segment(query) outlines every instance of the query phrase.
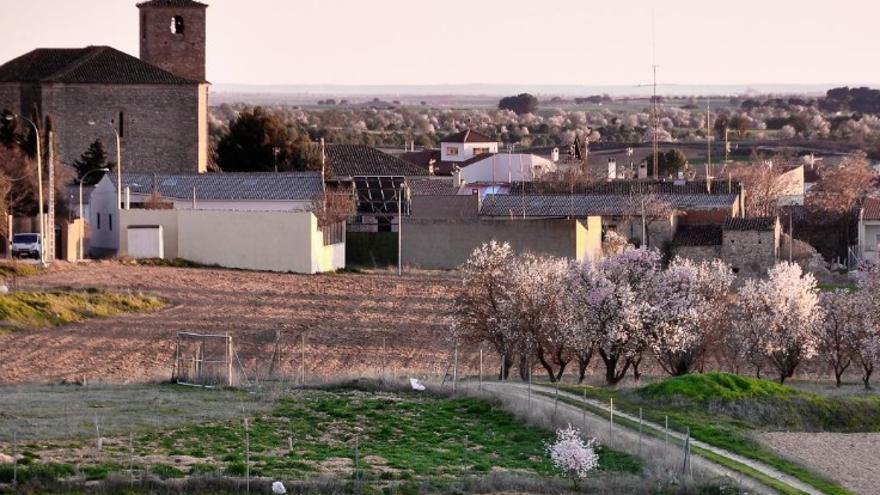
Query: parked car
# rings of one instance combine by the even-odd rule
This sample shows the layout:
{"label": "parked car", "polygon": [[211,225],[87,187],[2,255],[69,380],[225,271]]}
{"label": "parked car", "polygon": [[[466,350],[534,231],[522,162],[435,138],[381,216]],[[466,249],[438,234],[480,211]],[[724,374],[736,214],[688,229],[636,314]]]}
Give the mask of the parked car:
{"label": "parked car", "polygon": [[13,235],[12,250],[13,257],[20,258],[29,258],[40,259],[41,245],[39,233],[22,233]]}

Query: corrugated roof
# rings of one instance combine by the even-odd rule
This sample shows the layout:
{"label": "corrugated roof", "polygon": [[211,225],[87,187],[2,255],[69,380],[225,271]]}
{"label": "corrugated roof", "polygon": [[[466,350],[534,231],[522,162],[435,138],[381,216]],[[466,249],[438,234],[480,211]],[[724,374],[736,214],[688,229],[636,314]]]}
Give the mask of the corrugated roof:
{"label": "corrugated roof", "polygon": [[408,179],[407,184],[410,189],[412,195],[417,196],[453,196],[458,194],[458,188],[453,185],[453,179],[449,178],[420,178],[416,179]]}
{"label": "corrugated roof", "polygon": [[777,217],[755,217],[753,218],[731,218],[726,220],[723,226],[724,230],[740,231],[753,230],[772,230],[775,228],[777,221]]}
{"label": "corrugated roof", "polygon": [[863,211],[862,218],[865,220],[880,220],[880,198],[873,197],[866,198],[862,207]]}
{"label": "corrugated roof", "polygon": [[325,152],[332,176],[336,178],[347,178],[359,176],[427,176],[428,174],[426,170],[409,162],[371,147],[362,145],[332,144],[326,146]]}
{"label": "corrugated roof", "polygon": [[176,75],[108,46],[91,46],[86,48],[64,49],[43,48],[34,50],[7,62],[0,67],[0,82],[34,82],[76,84],[81,83],[104,84],[145,84],[180,85],[199,84],[200,81],[190,80]]}
{"label": "corrugated roof", "polygon": [[[593,215],[614,216],[632,214],[634,207],[630,197],[622,195],[510,195],[487,195],[482,205],[480,214],[487,216],[563,217],[570,216],[579,217]],[[662,195],[661,198],[669,203],[674,208],[679,210],[708,209],[731,207],[737,196],[733,195]]]}
{"label": "corrugated roof", "polygon": [[495,143],[497,141],[484,134],[470,130],[466,130],[446,137],[440,140],[441,143]]}
{"label": "corrugated roof", "polygon": [[[604,181],[574,184],[574,192],[580,194],[598,194],[621,195],[653,193],[658,194],[681,194],[718,195],[739,194],[742,186],[736,181],[713,181],[707,189],[706,181],[648,180],[624,180]],[[542,184],[539,180],[535,182],[518,182],[512,185],[512,195],[521,192],[537,194],[542,193]]]}
{"label": "corrugated roof", "polygon": [[[312,172],[282,172],[280,173],[219,173],[162,175],[131,173],[123,173],[123,187],[131,188],[132,193],[149,195],[156,189],[164,198],[175,199],[191,199],[195,187],[197,200],[243,200],[310,201],[319,197],[324,189],[320,173]],[[107,175],[115,187],[116,175],[111,173]]]}
{"label": "corrugated roof", "polygon": [[721,245],[723,229],[721,225],[679,225],[673,239],[672,244],[678,246],[714,246]]}

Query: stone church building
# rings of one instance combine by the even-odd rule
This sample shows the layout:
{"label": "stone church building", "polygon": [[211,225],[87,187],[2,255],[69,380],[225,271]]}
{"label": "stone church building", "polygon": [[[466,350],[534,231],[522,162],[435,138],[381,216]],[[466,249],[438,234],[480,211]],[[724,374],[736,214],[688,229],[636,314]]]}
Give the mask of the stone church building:
{"label": "stone church building", "polygon": [[205,79],[206,27],[206,5],[192,0],[150,0],[138,4],[140,32],[140,59],[108,46],[92,46],[69,49],[40,48],[0,65],[0,110],[6,109],[30,119],[36,113],[41,122],[49,114],[55,123],[60,163],[73,164],[95,139],[102,139],[110,160],[115,161],[115,129],[122,141],[122,163],[124,172],[159,173],[206,172],[208,163],[208,129],[207,116],[209,83]]}

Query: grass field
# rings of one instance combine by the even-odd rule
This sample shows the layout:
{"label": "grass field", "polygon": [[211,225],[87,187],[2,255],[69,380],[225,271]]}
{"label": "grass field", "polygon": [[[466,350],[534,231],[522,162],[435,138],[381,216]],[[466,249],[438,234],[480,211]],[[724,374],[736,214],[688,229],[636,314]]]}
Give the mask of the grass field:
{"label": "grass field", "polygon": [[[767,464],[795,477],[829,494],[845,494],[850,492],[833,482],[781,457],[757,441],[756,434],[763,431],[811,431],[866,432],[880,431],[880,397],[873,395],[842,397],[829,397],[802,391],[769,381],[722,373],[709,373],[673,378],[633,390],[615,390],[599,387],[586,387],[586,396],[606,402],[613,397],[616,408],[637,415],[641,407],[646,419],[662,425],[668,417],[671,429],[682,431],[689,427],[693,438]],[[583,387],[566,386],[569,391],[579,394],[585,392]]]}
{"label": "grass field", "polygon": [[[114,473],[126,475],[130,469],[166,480],[194,475],[279,478],[291,481],[329,477],[378,485],[406,482],[448,483],[466,476],[486,476],[500,472],[551,479],[554,473],[544,450],[553,432],[531,427],[494,405],[474,398],[452,398],[409,392],[389,392],[367,387],[320,390],[289,390],[270,396],[257,396],[239,391],[208,391],[168,385],[138,386],[134,393],[122,387],[104,388],[84,399],[81,407],[70,413],[57,408],[52,412],[42,411],[43,419],[21,418],[37,405],[12,406],[0,420],[4,433],[0,453],[16,452],[20,460],[16,475],[19,480],[48,480],[73,477],[88,480],[103,480]],[[639,477],[643,463],[633,456],[602,448],[598,476]],[[34,423],[52,431],[52,422],[45,419],[53,414],[58,417],[74,416],[73,424],[81,426],[74,434],[30,432],[20,423]],[[0,465],[0,484],[12,480],[12,465]],[[157,396],[126,405],[126,397],[145,394]],[[69,400],[79,387],[66,386],[64,396],[52,400]],[[15,428],[21,441],[14,448],[7,436]],[[200,422],[198,412],[223,408]],[[100,451],[95,423],[103,429]],[[142,409],[150,402],[162,404],[148,412]],[[154,414],[150,423],[134,415]],[[113,389],[123,395],[116,400]],[[89,394],[89,386],[80,390]]]}
{"label": "grass field", "polygon": [[46,291],[23,291],[0,295],[0,333],[25,329],[44,328],[63,325],[96,317],[114,316],[122,313],[155,310],[163,307],[164,303],[158,298],[138,294],[109,292],[97,289],[75,290],[58,289]]}

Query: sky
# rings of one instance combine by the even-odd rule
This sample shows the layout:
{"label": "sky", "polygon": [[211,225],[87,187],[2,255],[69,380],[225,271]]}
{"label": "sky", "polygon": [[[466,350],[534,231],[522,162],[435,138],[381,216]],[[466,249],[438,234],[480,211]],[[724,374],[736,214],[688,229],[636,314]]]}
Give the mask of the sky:
{"label": "sky", "polygon": [[[207,78],[215,84],[288,85],[307,84],[359,85],[516,84],[638,85],[651,83],[651,67],[656,60],[659,81],[666,84],[880,84],[876,20],[880,17],[880,0],[612,0],[202,0],[209,3]],[[6,61],[38,47],[68,47],[106,44],[138,56],[138,22],[136,0],[0,0],[0,61]]]}

